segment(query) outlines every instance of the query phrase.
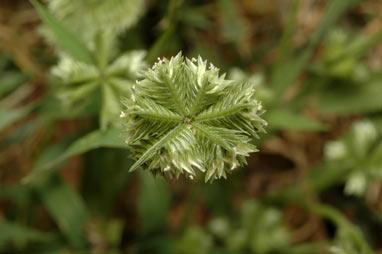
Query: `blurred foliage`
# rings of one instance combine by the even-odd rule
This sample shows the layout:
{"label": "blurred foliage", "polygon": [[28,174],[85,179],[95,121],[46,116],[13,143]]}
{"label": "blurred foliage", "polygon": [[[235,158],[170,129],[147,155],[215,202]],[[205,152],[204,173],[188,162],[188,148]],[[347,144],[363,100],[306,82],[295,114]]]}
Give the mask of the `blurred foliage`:
{"label": "blurred foliage", "polygon": [[345,194],[364,195],[370,181],[382,181],[382,144],[381,133],[377,131],[375,125],[371,122],[367,120],[363,120],[354,123],[349,133],[339,140],[328,142],[325,148],[325,157],[329,164],[335,164],[331,167],[342,168],[347,168],[351,171],[346,181],[345,188]]}
{"label": "blurred foliage", "polygon": [[[44,1],[3,0],[0,8],[0,253],[119,253],[294,254],[373,254],[382,252],[382,45],[380,1],[338,0],[325,1],[273,0],[218,0],[214,1],[152,0],[58,0]],[[260,152],[249,157],[245,168],[237,170],[226,179],[205,185],[203,176],[198,175],[193,179],[167,180],[144,171],[128,173],[134,161],[130,159],[120,119],[121,99],[130,95],[133,84],[142,78],[141,73],[159,57],[170,57],[179,52],[190,58],[200,55],[220,68],[232,80],[249,84],[255,88],[254,97],[263,102],[264,118],[268,123],[267,132],[256,143]]]}
{"label": "blurred foliage", "polygon": [[[104,32],[119,33],[130,27],[136,23],[138,19],[142,14],[143,10],[144,1],[140,0],[113,0],[105,1],[83,0],[79,1],[67,0],[49,0],[51,1],[46,1],[49,9],[54,16],[60,19],[63,24],[68,27],[86,41],[92,45],[92,40],[100,31]],[[50,38],[55,39],[50,34]]]}
{"label": "blurred foliage", "polygon": [[240,213],[239,225],[231,225],[229,220],[222,218],[215,218],[209,222],[209,229],[213,235],[224,242],[224,249],[230,250],[233,253],[242,253],[249,249],[251,253],[271,253],[280,252],[288,248],[288,238],[287,231],[282,222],[281,213],[278,209],[265,207],[260,204],[253,201],[248,201],[243,204]]}

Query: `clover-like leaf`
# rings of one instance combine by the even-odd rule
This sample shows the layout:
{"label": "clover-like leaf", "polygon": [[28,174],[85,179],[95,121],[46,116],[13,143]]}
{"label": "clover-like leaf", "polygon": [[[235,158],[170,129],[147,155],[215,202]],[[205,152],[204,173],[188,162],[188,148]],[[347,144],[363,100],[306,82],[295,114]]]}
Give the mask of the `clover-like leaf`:
{"label": "clover-like leaf", "polygon": [[263,112],[260,103],[254,96],[254,83],[240,83],[224,79],[225,75],[219,75],[219,69],[211,64],[207,67],[207,62],[201,58],[190,60],[179,54],[169,60],[165,58],[161,59],[150,69],[144,74],[144,79],[136,82],[133,87],[131,96],[126,98],[124,102],[126,109],[121,116],[125,118],[127,137],[127,143],[137,161],[129,170],[133,171],[140,167],[148,170],[155,174],[178,177],[183,173],[192,179],[196,174],[196,170],[204,172],[206,181],[226,176],[234,169],[246,163],[245,157],[258,150],[252,143],[253,139],[258,137],[258,132],[264,132],[265,121],[260,117]]}

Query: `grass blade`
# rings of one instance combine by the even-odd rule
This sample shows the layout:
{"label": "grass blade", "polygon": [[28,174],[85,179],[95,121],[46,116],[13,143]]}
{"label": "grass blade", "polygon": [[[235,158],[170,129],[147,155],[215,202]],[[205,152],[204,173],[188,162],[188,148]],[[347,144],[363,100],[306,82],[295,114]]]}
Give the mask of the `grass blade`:
{"label": "grass blade", "polygon": [[91,53],[84,43],[71,31],[67,28],[61,23],[44,8],[39,2],[35,0],[31,0],[32,4],[38,13],[44,24],[54,33],[58,40],[58,42],[62,48],[66,50],[72,57],[80,61],[89,64],[95,63],[92,56]]}
{"label": "grass blade", "polygon": [[268,122],[269,126],[268,130],[289,130],[310,131],[320,131],[327,130],[327,125],[318,121],[306,117],[300,114],[285,110],[272,110],[265,113],[264,118]]}
{"label": "grass blade", "polygon": [[[140,171],[139,173],[141,186],[140,191],[138,202],[138,211],[140,219],[141,224],[140,229],[142,235],[147,235],[153,232],[157,232],[161,230],[165,227],[167,214],[170,206],[170,200],[171,198],[169,189],[167,184],[165,180],[160,177],[154,178],[149,172],[145,171]],[[155,210],[155,213],[151,212]]]}
{"label": "grass blade", "polygon": [[50,235],[50,234],[38,231],[32,228],[27,227],[17,224],[13,222],[9,222],[5,220],[1,220],[3,221],[0,221],[0,251],[2,247],[3,246],[11,242],[26,242],[31,241],[35,242],[40,241],[45,241]]}
{"label": "grass blade", "polygon": [[[37,181],[42,177],[40,176],[45,176],[53,171],[56,166],[73,156],[86,152],[90,150],[102,147],[115,148],[125,148],[126,146],[124,140],[121,136],[121,131],[118,129],[110,129],[104,132],[100,130],[94,131],[78,139],[66,148],[63,144],[62,148],[56,149],[57,156],[48,156],[54,159],[41,160],[35,164],[34,169],[30,175],[23,179],[24,183],[32,183]],[[48,153],[56,148],[52,148],[60,144],[57,144],[46,150]]]}
{"label": "grass blade", "polygon": [[318,28],[313,35],[306,49],[294,60],[290,61],[286,61],[277,68],[274,71],[271,78],[271,84],[275,91],[274,104],[279,104],[283,95],[290,85],[295,81],[299,74],[303,71],[307,64],[315,49],[323,35],[331,28],[342,14],[351,7],[355,4],[361,0],[334,0],[329,2],[325,9],[322,21]]}
{"label": "grass blade", "polygon": [[8,109],[0,108],[0,131],[1,131],[6,128],[13,123],[24,117],[34,110],[37,104],[36,103],[32,103],[32,104],[18,108],[14,109]]}
{"label": "grass blade", "polygon": [[89,217],[89,213],[82,199],[76,191],[75,191],[60,179],[59,177],[55,176],[41,186],[39,192],[42,202],[56,222],[60,230],[74,247],[85,247],[86,241],[84,238],[84,234],[85,226]]}

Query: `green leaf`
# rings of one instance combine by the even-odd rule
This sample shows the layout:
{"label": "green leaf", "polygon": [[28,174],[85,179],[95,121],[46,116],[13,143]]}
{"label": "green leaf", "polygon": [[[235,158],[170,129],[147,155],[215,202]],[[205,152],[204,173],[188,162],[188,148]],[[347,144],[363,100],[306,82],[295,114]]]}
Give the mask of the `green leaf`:
{"label": "green leaf", "polygon": [[242,41],[246,31],[246,26],[243,25],[243,22],[241,22],[239,14],[236,11],[235,5],[235,1],[229,0],[218,0],[217,3],[218,3],[219,11],[221,12],[221,16],[223,19],[224,23],[222,28],[223,36],[231,42],[238,43]]}
{"label": "green leaf", "polygon": [[67,105],[73,104],[76,102],[82,101],[86,98],[93,95],[91,94],[98,88],[99,84],[98,80],[87,83],[85,83],[80,86],[75,86],[68,89],[63,89],[63,90],[59,92],[58,97],[62,100],[64,104],[69,104]]}
{"label": "green leaf", "polygon": [[279,48],[278,57],[275,64],[275,68],[278,68],[280,64],[284,63],[285,59],[290,56],[291,51],[291,38],[295,29],[297,21],[298,11],[300,7],[300,0],[294,0],[293,2],[292,9],[287,25],[284,30],[281,40],[280,40],[278,48]]}
{"label": "green leaf", "polygon": [[109,84],[102,84],[102,106],[100,114],[100,130],[105,131],[109,125],[118,125],[120,122],[119,114],[121,111],[122,104],[120,103],[120,99],[115,93],[112,88]]}
{"label": "green leaf", "polygon": [[86,116],[86,117],[98,115],[100,110],[101,104],[100,106],[101,89],[97,89],[92,95],[87,97],[83,103],[78,104],[74,107],[68,107],[62,103],[62,101],[56,96],[52,94],[48,94],[44,99],[39,109],[40,114],[49,119],[73,119],[82,117]]}
{"label": "green leaf", "polygon": [[86,242],[84,238],[84,232],[87,221],[89,217],[89,213],[81,197],[70,187],[58,177],[54,176],[42,186],[39,187],[39,195],[45,207],[56,222],[61,231],[67,238],[71,245],[78,248],[81,247],[85,247]]}
{"label": "green leaf", "polygon": [[28,114],[34,109],[35,105],[34,103],[31,105],[29,105],[22,107],[14,109],[8,109],[0,108],[0,131],[7,127],[11,124],[20,119],[24,117]]}
{"label": "green leaf", "polygon": [[20,207],[26,207],[28,203],[31,198],[31,192],[29,188],[27,186],[18,184],[14,184],[10,185],[5,185],[1,186],[0,191],[0,198],[2,198],[8,200],[17,205]]}
{"label": "green leaf", "polygon": [[379,133],[382,133],[382,115],[377,115],[379,116],[372,117],[371,119],[375,125]]}
{"label": "green leaf", "polygon": [[17,71],[7,71],[9,72],[5,72],[1,73],[0,80],[0,97],[2,97],[20,85],[27,80],[28,76],[25,74],[21,72]]}
{"label": "green leaf", "polygon": [[314,254],[325,253],[332,245],[331,243],[324,241],[321,241],[317,242],[312,242],[296,244],[296,245],[289,247],[286,253],[289,254],[306,254],[304,253]]}
{"label": "green leaf", "polygon": [[381,97],[382,91],[382,73],[375,77],[370,81],[366,83],[351,87],[347,86],[335,87],[324,91],[319,95],[317,106],[319,110],[325,113],[347,115],[352,114],[377,112],[382,110],[382,101]]}
{"label": "green leaf", "polygon": [[334,208],[328,205],[318,204],[309,204],[308,207],[311,211],[329,220],[334,223],[337,228],[336,239],[339,249],[343,249],[343,253],[355,253],[370,254],[374,253],[359,228],[352,224],[341,212]]}
{"label": "green leaf", "polygon": [[146,59],[146,60],[148,63],[152,63],[165,47],[171,37],[174,32],[175,29],[173,24],[171,24],[164,32],[159,38],[157,38],[153,45],[151,47],[147,54]]}
{"label": "green leaf", "polygon": [[342,14],[352,6],[361,0],[333,0],[328,3],[325,9],[324,14],[322,21],[311,38],[309,43],[306,49],[298,56],[293,60],[287,60],[282,64],[275,69],[272,75],[271,81],[271,85],[275,90],[274,104],[279,104],[284,93],[288,88],[296,79],[299,74],[303,71],[313,53],[315,48],[318,44],[323,35],[331,28]]}
{"label": "green leaf", "polygon": [[288,130],[311,131],[322,131],[328,129],[327,125],[316,120],[308,118],[300,114],[295,113],[287,110],[275,110],[277,109],[264,113],[264,119],[268,122],[269,126],[268,129],[273,130]]}
{"label": "green leaf", "polygon": [[38,13],[40,17],[46,26],[54,33],[58,40],[58,42],[62,48],[66,50],[72,57],[80,61],[89,64],[95,63],[91,53],[84,43],[71,31],[62,24],[52,15],[36,0],[31,0],[32,4]]}
{"label": "green leaf", "polygon": [[211,22],[206,15],[198,10],[197,7],[189,7],[185,7],[180,18],[182,23],[184,23],[189,26],[192,27],[198,28],[202,30],[206,30],[211,27]]}
{"label": "green leaf", "polygon": [[[175,253],[189,254],[196,253],[201,254],[205,254],[212,253],[211,249],[213,246],[213,240],[211,236],[201,228],[196,226],[189,226],[184,233],[176,243],[175,248]],[[224,251],[219,253],[225,253]]]}
{"label": "green leaf", "polygon": [[[288,236],[287,231],[282,222],[282,214],[280,210],[272,207],[267,207],[255,201],[249,200],[242,205],[241,212],[241,227],[246,233],[247,243],[252,251],[252,253],[276,253],[287,248],[288,246]],[[234,247],[232,239],[229,239],[231,243]]]}
{"label": "green leaf", "polygon": [[[81,174],[81,191],[86,198],[86,202],[93,216],[105,218],[107,221],[112,216],[116,199],[127,185],[131,179],[135,179],[132,174],[129,173],[128,170],[134,162],[128,156],[129,152],[124,149],[114,149],[102,148],[90,151],[83,156],[83,162]],[[106,182],[105,179],[109,179]]]}
{"label": "green leaf", "polygon": [[165,180],[161,177],[153,178],[149,172],[144,171],[140,171],[140,193],[138,201],[138,210],[140,219],[140,223],[139,227],[141,232],[141,234],[145,235],[149,233],[157,232],[164,228],[166,224],[166,219],[167,215],[170,205],[170,192],[168,188],[168,185]]}
{"label": "green leaf", "polygon": [[117,129],[108,129],[107,131],[103,132],[99,130],[94,131],[80,138],[74,142],[64,151],[52,160],[44,161],[36,164],[31,174],[24,178],[24,182],[29,183],[36,181],[45,174],[48,174],[52,172],[56,166],[63,162],[67,159],[71,157],[88,151],[94,149],[102,147],[115,148],[125,148],[126,146],[121,135],[121,131]]}
{"label": "green leaf", "polygon": [[79,61],[68,54],[60,53],[58,61],[56,65],[52,67],[51,71],[50,71],[54,78],[57,78],[59,82],[53,82],[59,84],[59,86],[66,87],[70,87],[70,85],[79,86],[83,84],[96,82],[100,82],[100,72],[97,66]]}
{"label": "green leaf", "polygon": [[357,40],[356,40],[350,45],[349,52],[353,52],[351,53],[357,58],[361,57],[363,55],[376,44],[382,40],[382,30],[379,31],[368,37],[362,37],[362,36]]}
{"label": "green leaf", "polygon": [[154,61],[167,45],[170,40],[169,40],[174,33],[176,29],[175,29],[178,22],[178,14],[180,9],[181,11],[183,1],[171,0],[168,5],[167,8],[167,12],[165,18],[163,19],[168,25],[163,32],[155,41],[151,47],[148,53],[147,52],[146,60],[148,63],[152,63]]}
{"label": "green leaf", "polygon": [[0,53],[0,70],[4,70],[7,66],[9,63],[9,57],[4,51]]}
{"label": "green leaf", "polygon": [[0,249],[2,249],[2,246],[9,243],[13,242],[14,243],[20,242],[37,241],[42,241],[46,240],[49,235],[49,234],[41,232],[37,230],[27,227],[11,222],[3,220],[1,221],[0,222]]}

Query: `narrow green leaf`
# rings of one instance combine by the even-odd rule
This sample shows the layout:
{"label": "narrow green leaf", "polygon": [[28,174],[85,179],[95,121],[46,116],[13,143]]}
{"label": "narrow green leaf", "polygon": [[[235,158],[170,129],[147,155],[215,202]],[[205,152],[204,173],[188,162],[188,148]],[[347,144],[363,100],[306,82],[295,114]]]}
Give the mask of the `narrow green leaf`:
{"label": "narrow green leaf", "polygon": [[270,130],[288,130],[311,131],[318,131],[327,130],[328,126],[325,124],[313,119],[308,118],[300,114],[285,110],[271,110],[264,114],[264,119],[268,122]]}
{"label": "narrow green leaf", "polygon": [[202,30],[206,30],[210,28],[211,28],[211,23],[212,23],[204,13],[200,12],[197,8],[193,7],[185,7],[180,18],[182,23],[184,23],[188,26],[197,28]]}
{"label": "narrow green leaf", "polygon": [[96,89],[92,95],[93,96],[88,96],[84,102],[79,104],[74,107],[69,107],[65,106],[55,94],[48,94],[43,100],[39,109],[40,114],[47,118],[54,120],[55,119],[73,119],[82,117],[86,117],[98,115],[101,107],[101,89]]}
{"label": "narrow green leaf", "polygon": [[146,235],[152,232],[157,232],[161,230],[165,226],[167,214],[168,210],[170,206],[170,192],[168,188],[168,185],[165,180],[161,177],[154,178],[149,172],[145,171],[140,171],[140,193],[138,201],[138,209],[140,220],[140,227],[141,234]]}
{"label": "narrow green leaf", "polygon": [[26,207],[31,197],[32,192],[31,194],[30,188],[24,185],[17,184],[14,184],[10,185],[2,185],[0,189],[0,198],[11,201],[14,204],[18,205],[18,207]]}
{"label": "narrow green leaf", "polygon": [[120,117],[119,119],[119,115],[121,111],[121,106],[120,100],[112,88],[109,84],[106,83],[101,85],[102,87],[102,106],[100,114],[100,128],[103,132],[104,131],[109,127],[107,126],[113,125],[114,122],[119,123]]}
{"label": "narrow green leaf", "polygon": [[89,213],[81,197],[70,187],[58,177],[56,176],[48,180],[44,185],[39,187],[39,195],[45,207],[56,222],[61,231],[67,238],[71,245],[78,248],[81,247],[85,247],[86,242],[84,238],[84,234],[85,226],[89,217]]}
{"label": "narrow green leaf", "polygon": [[82,101],[86,98],[90,96],[92,96],[92,92],[93,92],[98,88],[99,84],[98,80],[94,81],[90,81],[89,83],[85,83],[80,86],[74,86],[71,88],[64,90],[60,91],[59,96],[60,99],[66,103],[70,104],[71,103]]}
{"label": "narrow green leaf", "polygon": [[27,115],[28,114],[34,109],[36,104],[31,104],[33,105],[28,105],[23,107],[14,109],[10,109],[0,108],[0,131],[7,127],[11,124]]}
{"label": "narrow green leaf", "polygon": [[301,254],[305,253],[314,254],[324,253],[333,245],[329,242],[323,241],[318,241],[320,242],[316,242],[302,243],[289,247],[287,253],[290,254]]}
{"label": "narrow green leaf", "polygon": [[82,62],[89,64],[93,64],[94,60],[91,53],[84,43],[71,31],[67,28],[58,20],[52,15],[36,0],[31,0],[32,4],[38,13],[40,17],[46,26],[54,33],[58,40],[58,42],[62,48],[66,50],[72,57]]}
{"label": "narrow green leaf", "polygon": [[54,159],[41,162],[36,164],[31,174],[24,178],[24,183],[31,183],[38,180],[42,175],[50,173],[55,170],[54,168],[72,156],[80,154],[88,151],[94,149],[102,147],[115,148],[125,148],[124,138],[121,135],[121,131],[118,129],[109,129],[104,132],[100,130],[94,131],[80,138],[71,144],[66,150],[59,154]]}
{"label": "narrow green leaf", "polygon": [[209,254],[213,253],[215,254],[242,253],[238,251],[226,250],[211,251],[214,244],[213,240],[214,240],[207,230],[197,226],[190,225],[190,226],[186,228],[183,234],[177,241],[175,244],[175,253],[190,254],[194,253],[203,254]]}
{"label": "narrow green leaf", "polygon": [[11,222],[2,220],[1,222],[0,220],[0,249],[2,249],[2,246],[9,243],[13,242],[19,242],[38,241],[42,241],[46,240],[49,235],[49,234],[41,232],[37,230],[27,227]]}
{"label": "narrow green leaf", "polygon": [[167,12],[165,18],[163,19],[168,25],[165,30],[156,40],[153,44],[153,45],[148,52],[146,56],[146,60],[148,63],[152,63],[159,55],[163,49],[164,48],[166,47],[170,37],[172,36],[175,30],[176,26],[177,22],[178,24],[177,15],[182,5],[183,1],[174,0],[170,0],[167,8]]}
{"label": "narrow green leaf", "polygon": [[246,30],[245,32],[245,27],[242,23],[239,15],[236,11],[235,5],[235,1],[229,0],[218,0],[217,2],[218,4],[219,10],[221,13],[222,18],[223,16],[224,23],[222,29],[223,34],[227,40],[228,39],[231,42],[238,43],[243,40]]}
{"label": "narrow green leaf", "polygon": [[83,156],[83,162],[81,174],[82,183],[81,184],[81,192],[85,195],[87,204],[92,213],[93,216],[105,218],[107,220],[112,216],[116,199],[127,185],[131,179],[132,174],[129,174],[128,170],[134,162],[128,156],[130,152],[125,149],[114,149],[103,148],[90,151]]}
{"label": "narrow green leaf", "polygon": [[335,23],[342,14],[352,6],[361,0],[333,0],[328,3],[325,9],[324,14],[322,21],[311,38],[309,43],[306,49],[298,56],[294,60],[286,61],[277,68],[274,71],[271,78],[271,86],[275,89],[274,104],[279,104],[281,98],[290,85],[295,81],[299,74],[303,71],[307,64],[315,49],[322,37]]}
{"label": "narrow green leaf", "polygon": [[343,244],[342,240],[346,239],[346,249],[352,248],[355,252],[351,251],[351,252],[356,253],[370,254],[374,253],[374,252],[364,237],[361,230],[348,220],[341,212],[329,205],[317,204],[309,203],[308,207],[311,211],[328,219],[336,225],[337,229],[337,234],[336,238],[341,238],[339,242]]}
{"label": "narrow green leaf", "polygon": [[28,77],[26,74],[19,71],[9,71],[1,73],[0,80],[0,97],[2,97],[9,93],[11,91],[15,89],[28,79]]}
{"label": "narrow green leaf", "polygon": [[0,55],[0,70],[4,70],[7,66],[9,63],[9,57],[5,52],[1,52]]}
{"label": "narrow green leaf", "polygon": [[379,132],[382,133],[382,115],[381,114],[374,117],[371,118],[371,119]]}
{"label": "narrow green leaf", "polygon": [[382,30],[379,31],[368,37],[362,37],[351,44],[351,48],[348,50],[351,52],[358,58],[365,54],[366,52],[376,44],[382,40]]}
{"label": "narrow green leaf", "polygon": [[158,57],[165,46],[169,39],[172,35],[175,29],[174,30],[174,25],[170,25],[164,33],[155,41],[153,45],[148,52],[146,57],[146,61],[149,63],[151,63],[155,61],[156,57]]}
{"label": "narrow green leaf", "polygon": [[[105,32],[100,32],[96,34],[96,52],[96,56],[99,70],[105,71],[108,62],[110,57],[111,49],[110,44],[111,43],[107,43],[107,39],[109,39],[109,42],[113,41],[112,42],[111,45],[115,46],[113,42],[115,42],[114,35],[115,34],[108,34]],[[107,38],[105,37],[110,36],[111,38]]]}
{"label": "narrow green leaf", "polygon": [[291,50],[290,44],[290,40],[292,36],[295,29],[297,20],[297,16],[300,5],[301,0],[294,0],[291,12],[286,28],[285,28],[281,39],[279,44],[279,48],[278,57],[275,64],[275,68],[278,68],[280,64],[284,63],[285,59],[290,56]]}
{"label": "narrow green leaf", "polygon": [[317,102],[317,106],[319,110],[325,113],[347,115],[351,114],[368,113],[378,112],[382,110],[382,101],[381,97],[382,91],[382,73],[378,74],[368,82],[357,86],[350,86],[336,87],[332,89],[328,89],[322,92],[319,97]]}

